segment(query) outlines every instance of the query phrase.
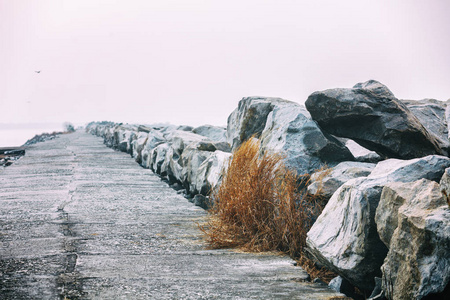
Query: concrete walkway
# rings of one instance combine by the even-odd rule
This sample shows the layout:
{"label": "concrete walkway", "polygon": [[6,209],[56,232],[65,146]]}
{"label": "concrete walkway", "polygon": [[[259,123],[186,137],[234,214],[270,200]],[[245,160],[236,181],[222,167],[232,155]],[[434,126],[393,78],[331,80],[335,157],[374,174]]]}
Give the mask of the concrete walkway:
{"label": "concrete walkway", "polygon": [[206,250],[196,223],[204,220],[206,213],[175,192],[149,170],[141,168],[129,155],[104,147],[101,138],[78,132],[29,147],[25,156],[6,169],[0,171],[0,299],[331,299],[339,295],[322,286],[305,282],[307,275],[288,258],[270,254],[261,255],[219,250]]}

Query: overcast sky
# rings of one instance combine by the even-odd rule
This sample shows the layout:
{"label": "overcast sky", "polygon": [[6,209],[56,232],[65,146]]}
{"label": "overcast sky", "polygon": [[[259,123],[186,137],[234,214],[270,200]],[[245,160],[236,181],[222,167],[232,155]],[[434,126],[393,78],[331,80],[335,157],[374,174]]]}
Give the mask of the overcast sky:
{"label": "overcast sky", "polygon": [[450,99],[450,0],[379,0],[375,1],[297,0],[158,0],[103,0],[0,0],[0,123],[47,122],[70,121],[76,123],[105,120],[148,123],[159,122],[194,125],[208,124],[225,125],[228,116],[242,97],[254,95],[280,97],[302,104],[313,91],[337,87],[350,87],[358,82],[375,79],[387,85],[398,98],[409,99],[433,98],[443,100]]}

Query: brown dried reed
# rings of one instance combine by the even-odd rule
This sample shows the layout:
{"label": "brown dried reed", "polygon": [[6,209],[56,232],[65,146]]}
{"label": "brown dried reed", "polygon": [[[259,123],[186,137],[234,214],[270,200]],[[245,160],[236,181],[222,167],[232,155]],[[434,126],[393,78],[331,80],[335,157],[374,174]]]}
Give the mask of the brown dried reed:
{"label": "brown dried reed", "polygon": [[213,203],[209,216],[209,221],[201,227],[211,248],[223,248],[238,247],[250,251],[281,251],[296,259],[312,276],[317,275],[327,280],[323,270],[318,270],[303,254],[303,250],[306,240],[306,234],[323,208],[322,198],[308,196],[301,187],[305,187],[308,176],[298,176],[292,171],[287,168],[283,162],[283,156],[267,152],[261,155],[259,139],[251,138],[245,142],[236,150],[228,164],[227,170],[224,174],[221,184],[212,190],[210,197]]}

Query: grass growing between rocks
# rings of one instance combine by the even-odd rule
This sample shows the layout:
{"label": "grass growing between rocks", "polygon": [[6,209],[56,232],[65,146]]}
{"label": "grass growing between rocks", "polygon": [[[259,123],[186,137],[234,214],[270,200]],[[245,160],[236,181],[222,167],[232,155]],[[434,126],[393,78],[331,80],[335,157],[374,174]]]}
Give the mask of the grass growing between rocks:
{"label": "grass growing between rocks", "polygon": [[335,275],[325,270],[317,268],[313,262],[306,258],[303,251],[306,241],[306,235],[316,218],[322,210],[323,204],[320,198],[307,195],[304,187],[307,176],[300,177],[286,167],[283,162],[283,156],[272,153],[267,153],[260,155],[260,141],[252,137],[240,146],[229,162],[227,170],[220,185],[211,191],[211,197],[213,205],[210,210],[209,221],[201,227],[211,248],[240,248],[244,250],[257,252],[262,251],[280,251],[286,253],[298,261],[301,266],[314,278],[318,277],[325,281],[331,279]]}

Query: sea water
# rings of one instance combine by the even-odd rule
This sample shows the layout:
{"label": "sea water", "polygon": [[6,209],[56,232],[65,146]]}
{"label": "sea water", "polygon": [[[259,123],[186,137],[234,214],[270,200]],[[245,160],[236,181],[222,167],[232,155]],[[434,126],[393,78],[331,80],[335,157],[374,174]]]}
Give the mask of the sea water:
{"label": "sea water", "polygon": [[63,124],[19,124],[15,125],[11,124],[0,124],[0,147],[15,147],[23,145],[26,141],[34,137],[35,135],[45,133],[51,133],[55,131],[63,131]]}

